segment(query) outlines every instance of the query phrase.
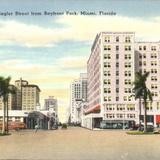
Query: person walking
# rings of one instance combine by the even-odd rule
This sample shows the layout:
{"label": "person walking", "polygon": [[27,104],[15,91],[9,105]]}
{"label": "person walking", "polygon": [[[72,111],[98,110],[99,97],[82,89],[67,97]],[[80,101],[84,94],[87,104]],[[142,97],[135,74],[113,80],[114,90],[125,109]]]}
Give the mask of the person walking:
{"label": "person walking", "polygon": [[35,134],[37,132],[39,127],[38,128],[38,124],[36,124],[35,127]]}

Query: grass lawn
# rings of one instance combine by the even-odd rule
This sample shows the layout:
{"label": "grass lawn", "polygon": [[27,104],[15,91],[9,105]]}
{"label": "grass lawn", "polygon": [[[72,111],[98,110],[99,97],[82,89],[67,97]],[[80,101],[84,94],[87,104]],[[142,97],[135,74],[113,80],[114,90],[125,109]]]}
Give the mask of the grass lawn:
{"label": "grass lawn", "polygon": [[4,133],[4,134],[0,132],[0,136],[4,136],[11,135],[11,133]]}
{"label": "grass lawn", "polygon": [[136,131],[129,131],[125,133],[128,133],[126,134],[133,135],[147,135],[160,134],[159,132],[150,132]]}

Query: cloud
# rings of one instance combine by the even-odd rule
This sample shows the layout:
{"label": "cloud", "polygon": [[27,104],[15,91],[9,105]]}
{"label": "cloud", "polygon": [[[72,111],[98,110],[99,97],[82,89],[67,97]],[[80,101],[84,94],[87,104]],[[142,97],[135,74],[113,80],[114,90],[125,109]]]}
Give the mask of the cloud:
{"label": "cloud", "polygon": [[0,21],[0,41],[2,41],[3,45],[6,41],[7,45],[9,43],[17,43],[20,45],[24,45],[30,47],[42,47],[40,46],[49,47],[54,46],[56,42],[60,41],[61,39],[61,34],[62,36],[64,32],[66,33],[65,29],[49,28],[45,28],[35,25],[31,24],[27,24],[11,20],[13,21]]}
{"label": "cloud", "polygon": [[[8,44],[13,43],[11,44],[15,44],[24,45],[30,47],[50,47],[55,45],[60,42],[69,40],[78,41],[89,42],[93,42],[96,34],[102,31],[135,31],[137,37],[144,40],[148,39],[149,40],[159,40],[160,30],[159,31],[160,25],[160,17],[155,17],[144,19],[122,16],[61,16],[54,20],[53,26],[49,28],[47,28],[33,24],[26,24],[19,21],[12,20],[12,21],[7,20],[5,21],[0,20],[0,39],[1,45]],[[60,24],[64,28],[56,28],[54,24]]]}
{"label": "cloud", "polygon": [[[120,16],[74,16],[65,16],[58,19],[57,18],[57,23],[64,24],[70,26],[70,31],[72,31],[72,39],[74,40],[87,41],[93,41],[96,34],[97,33],[104,31],[132,31],[136,32],[136,36],[140,37],[142,39],[147,40],[145,39],[152,40],[158,40],[160,39],[158,35],[160,34],[160,29],[159,31],[160,25],[160,17],[155,17],[148,19],[132,18],[130,17]],[[153,28],[154,25],[154,30]]]}
{"label": "cloud", "polygon": [[87,62],[87,58],[86,57],[82,57],[78,56],[80,57],[69,57],[61,58],[56,62],[59,63],[60,68],[63,69],[83,69],[83,71],[86,67]]}
{"label": "cloud", "polygon": [[22,75],[20,76],[24,75],[30,77],[34,77],[34,79],[36,74],[36,77],[41,76],[45,76],[46,74],[50,74],[54,72],[57,72],[59,70],[58,67],[52,66],[54,65],[37,64],[33,64],[28,61],[29,60],[21,59],[11,59],[7,60],[1,61],[0,66],[0,70],[1,74],[9,75],[14,74],[18,75],[16,76]]}

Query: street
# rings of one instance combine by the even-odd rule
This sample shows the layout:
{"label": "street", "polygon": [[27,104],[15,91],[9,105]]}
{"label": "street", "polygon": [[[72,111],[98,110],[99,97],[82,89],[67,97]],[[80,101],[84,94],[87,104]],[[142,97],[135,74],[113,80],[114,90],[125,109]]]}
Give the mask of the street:
{"label": "street", "polygon": [[27,160],[36,159],[40,159],[67,160],[160,160],[160,135],[127,135],[124,130],[117,130],[93,131],[77,127],[70,127],[66,130],[50,130],[52,131],[38,130],[35,134],[34,130],[15,131],[11,132],[13,134],[9,136],[0,136],[0,159],[23,159]]}

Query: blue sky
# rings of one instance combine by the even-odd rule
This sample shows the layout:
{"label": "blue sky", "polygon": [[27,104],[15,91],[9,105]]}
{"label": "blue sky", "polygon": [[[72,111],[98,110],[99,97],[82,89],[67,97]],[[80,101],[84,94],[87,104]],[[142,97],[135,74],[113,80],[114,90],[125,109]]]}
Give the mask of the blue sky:
{"label": "blue sky", "polygon": [[[159,11],[160,1],[147,1],[115,0],[75,0],[35,0],[37,1],[30,0],[26,1],[18,0],[0,0],[0,62],[0,71],[1,75],[6,76],[10,75],[12,78],[12,84],[17,79],[21,77],[27,80],[31,83],[37,84],[41,89],[41,104],[43,107],[43,99],[49,96],[54,96],[58,98],[61,118],[64,120],[69,104],[69,89],[71,81],[79,76],[79,73],[86,72],[86,63],[89,56],[91,46],[97,33],[103,31],[134,31],[136,34],[136,40],[159,41],[160,39],[160,9]],[[101,10],[106,12],[113,11],[118,14],[115,16],[66,16],[8,16],[2,16],[1,13],[6,11],[15,13],[15,11],[26,12],[37,11],[35,12],[53,11],[64,12],[68,10],[78,12],[83,11],[94,11],[97,13]]]}

